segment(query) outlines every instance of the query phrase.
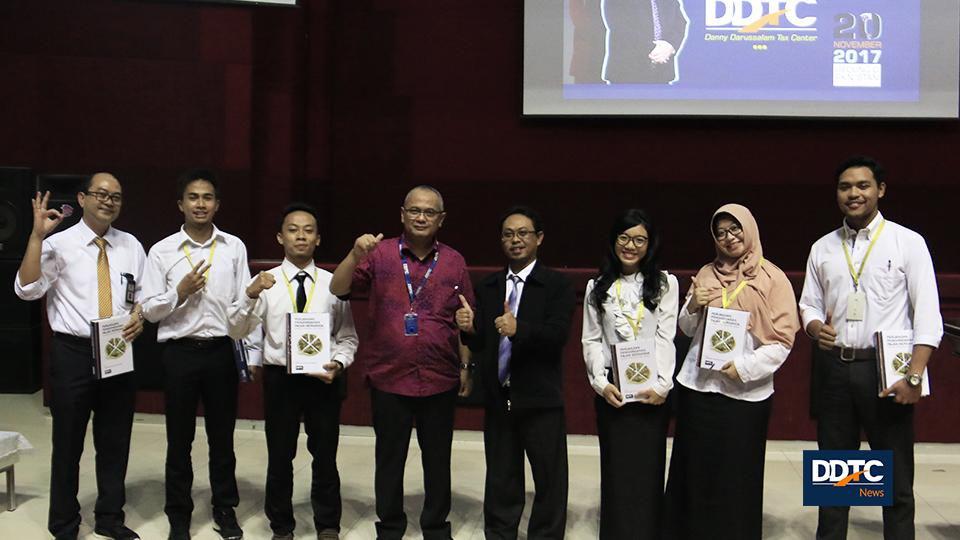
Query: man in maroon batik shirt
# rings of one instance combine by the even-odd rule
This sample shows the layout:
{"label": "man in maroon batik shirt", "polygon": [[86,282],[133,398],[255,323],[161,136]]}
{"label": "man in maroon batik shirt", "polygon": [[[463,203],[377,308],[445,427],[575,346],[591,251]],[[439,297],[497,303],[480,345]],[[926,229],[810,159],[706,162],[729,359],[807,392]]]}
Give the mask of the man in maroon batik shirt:
{"label": "man in maroon batik shirt", "polygon": [[403,509],[403,477],[412,426],[415,421],[422,458],[425,497],[420,522],[424,540],[451,539],[451,527],[447,519],[451,504],[450,462],[455,402],[457,395],[468,395],[471,384],[469,353],[460,341],[454,313],[461,305],[461,294],[468,303],[473,303],[473,290],[463,257],[458,252],[435,240],[446,216],[440,192],[429,186],[416,186],[406,196],[400,214],[404,231],[402,237],[384,239],[382,234],[366,234],[356,239],[354,246],[334,272],[330,285],[331,292],[342,299],[354,292],[369,292],[371,336],[364,347],[376,438],[375,461],[375,487],[378,539],[401,539],[406,529],[407,519]]}

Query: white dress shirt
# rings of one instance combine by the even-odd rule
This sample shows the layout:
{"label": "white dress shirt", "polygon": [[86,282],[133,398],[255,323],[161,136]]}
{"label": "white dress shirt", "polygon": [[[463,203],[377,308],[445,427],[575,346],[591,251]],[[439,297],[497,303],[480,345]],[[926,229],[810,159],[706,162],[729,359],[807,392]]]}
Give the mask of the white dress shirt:
{"label": "white dress shirt", "polygon": [[[294,301],[299,284],[294,278],[301,269],[286,259],[281,265],[269,270],[276,280],[272,287],[261,292],[257,299],[251,299],[245,294],[231,306],[230,324],[234,333],[244,335],[254,331],[259,332],[258,325],[262,324],[264,333],[263,364],[286,366],[286,314],[296,311]],[[307,313],[329,313],[331,326],[331,361],[337,360],[346,368],[352,364],[358,344],[358,340],[349,302],[341,300],[329,292],[329,285],[332,274],[316,267],[312,262],[302,270],[310,276],[303,282],[308,301]],[[251,359],[251,365],[260,365],[259,359],[255,362]]]}
{"label": "white dress shirt", "polygon": [[[30,285],[21,283],[19,271],[15,279],[14,288],[17,295],[23,300],[36,300],[48,293],[47,302],[48,321],[52,331],[84,338],[90,338],[90,321],[99,318],[97,261],[100,250],[94,242],[97,236],[82,219],[78,223],[67,229],[44,239],[41,250],[41,277]],[[104,235],[110,275],[113,315],[128,313],[134,305],[126,303],[127,275],[131,275],[137,284],[136,298],[140,298],[140,291],[146,256],[140,243],[133,235],[110,227]]]}
{"label": "white dress shirt", "polygon": [[508,303],[511,290],[510,277],[514,275],[518,276],[519,280],[515,284],[517,290],[516,301],[516,306],[519,307],[522,296],[524,285],[537,262],[535,259],[526,266],[523,269],[516,273],[508,267],[506,277],[506,283],[504,301]]}
{"label": "white dress shirt", "polygon": [[740,380],[732,380],[720,371],[699,368],[699,361],[703,338],[704,327],[703,316],[705,308],[691,315],[687,309],[692,296],[688,296],[679,312],[678,325],[683,333],[692,337],[692,342],[677,376],[677,381],[686,387],[697,391],[719,393],[728,397],[745,401],[757,402],[769,398],[774,392],[774,374],[787,358],[791,349],[780,343],[762,345],[754,339],[750,332],[746,332],[746,340],[743,357],[734,361]]}
{"label": "white dress shirt", "polygon": [[[838,346],[861,349],[875,346],[875,331],[913,330],[915,343],[938,347],[943,331],[936,279],[930,254],[922,235],[891,221],[887,222],[877,238],[877,230],[884,218],[879,214],[864,230],[856,231],[846,225],[824,236],[813,244],[808,258],[805,280],[799,304],[801,318],[805,329],[811,321],[825,321],[829,318],[838,335],[836,342]],[[866,294],[866,306],[863,321],[847,321],[846,314],[848,297],[855,289],[841,243],[846,241],[855,270],[859,269],[870,243],[875,237],[876,242],[868,258],[860,279],[859,289]]]}
{"label": "white dress shirt", "polygon": [[652,389],[662,397],[666,397],[672,388],[676,354],[674,340],[677,322],[678,292],[678,282],[676,277],[666,272],[667,285],[661,296],[659,303],[653,312],[644,306],[644,315],[638,336],[633,336],[633,331],[625,315],[635,317],[642,303],[643,276],[640,272],[622,277],[620,296],[624,302],[622,310],[616,294],[615,285],[611,285],[603,305],[604,311],[602,320],[596,307],[591,304],[595,280],[590,280],[586,286],[583,315],[582,346],[589,382],[600,396],[609,382],[605,371],[612,367],[611,345],[637,339],[654,339],[656,365],[658,375]]}

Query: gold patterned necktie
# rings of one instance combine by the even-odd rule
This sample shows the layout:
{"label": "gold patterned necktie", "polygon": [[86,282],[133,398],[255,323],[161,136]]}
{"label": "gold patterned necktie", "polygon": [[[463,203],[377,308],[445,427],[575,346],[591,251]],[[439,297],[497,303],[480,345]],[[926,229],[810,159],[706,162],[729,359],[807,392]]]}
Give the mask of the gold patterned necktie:
{"label": "gold patterned necktie", "polygon": [[96,237],[94,242],[100,250],[97,259],[97,273],[98,303],[99,317],[103,318],[112,316],[112,298],[111,283],[109,269],[109,263],[106,251],[106,240],[101,237]]}

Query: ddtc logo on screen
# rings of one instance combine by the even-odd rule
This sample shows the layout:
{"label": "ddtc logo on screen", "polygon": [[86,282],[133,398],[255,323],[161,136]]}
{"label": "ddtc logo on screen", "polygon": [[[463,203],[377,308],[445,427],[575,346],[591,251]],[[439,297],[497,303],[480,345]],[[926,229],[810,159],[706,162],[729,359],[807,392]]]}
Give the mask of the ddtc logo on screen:
{"label": "ddtc logo on screen", "polygon": [[889,450],[875,451],[811,451],[803,451],[803,466],[804,506],[892,506],[893,470],[893,452]]}

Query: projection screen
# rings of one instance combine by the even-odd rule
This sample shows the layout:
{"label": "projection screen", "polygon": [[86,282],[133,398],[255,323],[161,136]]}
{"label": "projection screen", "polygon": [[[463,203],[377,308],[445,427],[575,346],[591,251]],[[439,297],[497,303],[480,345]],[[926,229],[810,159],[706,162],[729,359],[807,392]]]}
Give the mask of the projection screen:
{"label": "projection screen", "polygon": [[523,111],[524,115],[650,115],[923,118],[958,118],[958,36],[960,32],[960,1],[904,0],[525,0],[524,27]]}

